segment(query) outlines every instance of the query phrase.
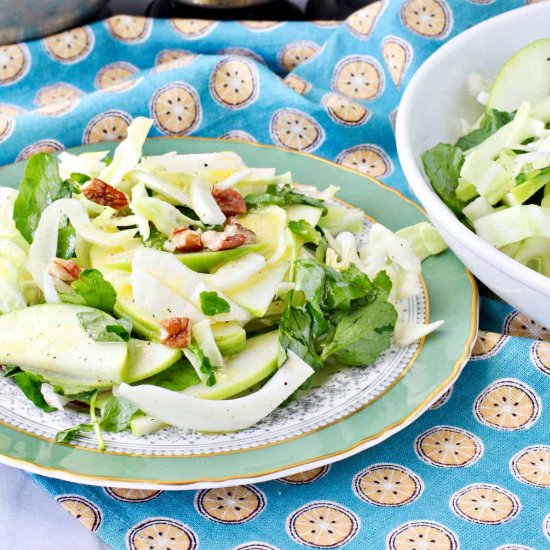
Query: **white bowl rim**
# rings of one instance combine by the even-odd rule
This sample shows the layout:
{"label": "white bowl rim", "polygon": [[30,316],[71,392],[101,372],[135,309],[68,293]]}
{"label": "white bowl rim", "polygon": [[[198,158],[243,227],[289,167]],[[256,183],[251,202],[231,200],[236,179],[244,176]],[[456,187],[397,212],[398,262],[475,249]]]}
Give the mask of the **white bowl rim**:
{"label": "white bowl rim", "polygon": [[418,69],[406,88],[399,105],[396,123],[396,142],[399,159],[404,173],[412,189],[427,211],[429,216],[439,220],[444,220],[447,227],[468,250],[489,263],[504,274],[517,280],[532,289],[550,296],[550,277],[545,276],[527,267],[506,255],[491,245],[461,223],[455,215],[443,202],[435,192],[425,176],[417,166],[408,130],[412,107],[412,99],[421,85],[425,75],[445,57],[449,51],[460,49],[462,44],[474,40],[477,36],[486,32],[497,23],[514,19],[518,13],[528,11],[550,15],[550,1],[523,6],[498,15],[480,23],[459,34],[434,52]]}

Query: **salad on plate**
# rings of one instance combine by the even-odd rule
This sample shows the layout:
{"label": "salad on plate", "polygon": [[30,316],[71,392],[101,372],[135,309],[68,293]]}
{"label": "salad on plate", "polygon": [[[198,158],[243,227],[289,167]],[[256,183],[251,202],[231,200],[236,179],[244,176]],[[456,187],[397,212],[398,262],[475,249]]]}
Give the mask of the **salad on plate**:
{"label": "salad on plate", "polygon": [[138,437],[170,425],[202,432],[230,432],[250,427],[306,390],[312,376],[327,365],[364,369],[392,345],[407,346],[423,337],[443,323],[419,324],[399,320],[401,303],[419,292],[422,260],[447,248],[436,231],[427,221],[394,233],[379,224],[366,224],[363,212],[335,200],[336,186],[323,190],[293,184],[290,173],[276,174],[274,169],[248,167],[236,153],[142,155],[142,148],[153,121],[138,116],[110,158],[107,152],[36,154],[28,160],[19,189],[0,187],[0,360],[4,376],[10,379],[33,404],[49,414],[69,406],[88,412],[83,422],[60,431],[55,440],[64,444],[84,432],[95,432],[100,450],[105,448],[103,433],[129,430]]}
{"label": "salad on plate", "polygon": [[436,192],[449,209],[464,223],[482,238],[512,258],[546,276],[550,276],[550,39],[540,39],[526,46],[508,60],[492,82],[477,74],[469,75],[468,90],[484,108],[483,114],[473,125],[463,122],[465,133],[455,144],[440,143],[425,152],[422,159],[426,174]]}

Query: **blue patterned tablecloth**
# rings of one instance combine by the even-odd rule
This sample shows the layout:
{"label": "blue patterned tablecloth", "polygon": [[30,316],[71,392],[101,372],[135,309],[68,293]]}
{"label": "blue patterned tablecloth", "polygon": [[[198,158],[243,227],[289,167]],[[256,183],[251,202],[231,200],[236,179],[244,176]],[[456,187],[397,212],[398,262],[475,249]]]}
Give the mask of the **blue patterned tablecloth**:
{"label": "blue patterned tablecloth", "polygon": [[[26,44],[0,46],[0,163],[26,158],[34,152],[58,150],[78,144],[123,137],[132,117],[150,114],[155,121],[154,135],[195,135],[243,139],[276,144],[316,154],[374,176],[407,193],[407,186],[398,164],[392,128],[401,92],[418,66],[446,40],[483,19],[523,4],[517,0],[394,0],[375,3],[355,13],[343,24],[320,22],[315,23],[223,22],[191,20],[158,20],[122,16]],[[550,547],[550,332],[500,303],[484,299],[481,311],[481,332],[471,360],[458,382],[413,425],[380,445],[337,464],[268,483],[241,487],[178,493],[98,488],[34,477],[59,503],[115,548],[154,549],[284,550],[303,547],[408,550],[538,550]]]}

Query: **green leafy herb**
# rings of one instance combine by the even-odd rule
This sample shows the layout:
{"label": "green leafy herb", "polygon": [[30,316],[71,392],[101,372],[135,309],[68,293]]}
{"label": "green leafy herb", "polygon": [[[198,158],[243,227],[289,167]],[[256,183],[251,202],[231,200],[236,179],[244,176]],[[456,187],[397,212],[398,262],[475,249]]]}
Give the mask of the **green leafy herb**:
{"label": "green leafy herb", "polygon": [[288,223],[288,227],[291,232],[298,236],[306,243],[312,243],[317,245],[321,242],[322,236],[310,223],[305,220],[301,219],[299,220],[293,220]]}
{"label": "green leafy herb", "polygon": [[132,416],[138,411],[138,407],[124,398],[113,396],[106,401],[101,410],[101,417],[100,426],[102,430],[109,432],[119,432],[125,430],[129,426]]}
{"label": "green leafy herb", "polygon": [[322,200],[313,198],[302,194],[292,190],[291,184],[269,184],[265,193],[255,193],[247,195],[244,200],[249,208],[256,208],[261,206],[273,204],[280,206],[295,204],[302,204],[316,207],[322,209],[323,215],[327,213],[327,209]]}
{"label": "green leafy herb", "polygon": [[186,359],[182,359],[167,369],[141,382],[145,384],[150,384],[174,391],[181,391],[189,387],[200,383],[200,379],[194,368],[192,366]]}
{"label": "green leafy herb", "polygon": [[68,260],[74,257],[76,245],[76,230],[70,225],[65,226],[65,227],[58,230],[58,235],[56,256],[63,259]]}
{"label": "green leafy herb", "polygon": [[89,404],[92,397],[97,391],[96,389],[89,389],[75,392],[74,389],[68,389],[58,386],[54,386],[53,391],[58,394],[68,398],[72,401],[78,401]]}
{"label": "green leafy herb", "polygon": [[106,157],[104,161],[106,166],[109,166],[113,161],[113,157],[110,155]]}
{"label": "green leafy herb", "polygon": [[81,185],[91,180],[90,176],[87,175],[82,173],[74,172],[70,174],[70,179],[75,181],[76,182]]}
{"label": "green leafy herb", "polygon": [[359,308],[351,310],[343,316],[336,326],[332,339],[324,349],[321,357],[325,359],[331,356],[344,364],[358,366],[367,365],[373,362],[379,354],[390,346],[390,340],[394,330],[397,319],[397,313],[393,305],[381,297],[377,297],[375,301]]}
{"label": "green leafy herb", "polygon": [[94,430],[94,425],[90,423],[82,423],[73,427],[62,430],[58,432],[55,436],[55,441],[58,443],[67,443],[75,438],[82,432],[90,432]]}
{"label": "green leafy herb", "polygon": [[218,295],[215,291],[204,291],[200,293],[200,303],[202,312],[206,315],[211,316],[216,315],[222,313],[226,313],[230,311],[230,305],[227,301],[220,297]]}
{"label": "green leafy herb", "polygon": [[422,161],[427,175],[434,189],[443,202],[456,214],[461,214],[466,204],[457,198],[456,193],[460,171],[464,162],[464,155],[460,148],[448,144],[441,143],[428,150],[422,156]]}
{"label": "green leafy herb", "polygon": [[89,337],[99,342],[113,342],[128,341],[132,331],[132,323],[128,317],[124,317],[116,320],[100,311],[92,311],[90,312],[79,312],[76,315],[82,327],[86,332]]}
{"label": "green leafy herb", "polygon": [[44,398],[43,394],[41,392],[41,387],[45,382],[43,378],[35,374],[21,371],[12,375],[11,376],[17,385],[28,399],[36,406],[43,410],[45,412],[49,413],[57,410],[56,408],[49,405]]}
{"label": "green leafy herb", "polygon": [[494,109],[490,109],[483,118],[480,128],[473,131],[463,136],[457,141],[456,146],[465,151],[470,149],[480,144],[493,134],[500,128],[514,119],[516,112],[502,112]]}
{"label": "green leafy herb", "polygon": [[16,374],[22,372],[24,372],[17,366],[5,366],[4,369],[4,376],[5,378],[12,377]]}
{"label": "green leafy herb", "polygon": [[195,344],[188,345],[189,350],[196,356],[200,363],[200,371],[206,375],[206,380],[205,382],[207,386],[211,386],[215,385],[216,381],[214,370],[208,357],[204,353],[200,347]]}
{"label": "green leafy herb", "polygon": [[75,290],[76,294],[84,299],[86,305],[99,309],[108,313],[112,313],[116,302],[117,294],[111,283],[105,280],[101,272],[95,269],[85,269],[80,274],[79,279],[71,283],[71,287]]}
{"label": "green leafy herb", "polygon": [[61,180],[59,173],[57,160],[51,155],[44,153],[39,153],[29,158],[27,162],[23,178],[21,182],[18,195],[14,204],[13,217],[17,228],[29,243],[33,242],[34,235],[39,223],[42,212],[51,204],[60,198],[71,197],[70,184]]}
{"label": "green leafy herb", "polygon": [[153,249],[162,250],[164,245],[167,240],[167,236],[152,227],[149,238],[143,241],[144,246]]}

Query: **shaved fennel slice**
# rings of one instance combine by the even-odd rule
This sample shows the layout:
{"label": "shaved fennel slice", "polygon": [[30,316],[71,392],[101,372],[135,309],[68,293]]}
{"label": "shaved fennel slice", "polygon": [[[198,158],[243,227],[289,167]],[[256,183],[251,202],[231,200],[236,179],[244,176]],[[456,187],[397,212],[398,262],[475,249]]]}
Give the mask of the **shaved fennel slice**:
{"label": "shaved fennel slice", "polygon": [[183,187],[163,179],[151,173],[149,173],[139,170],[135,170],[130,173],[131,180],[144,184],[148,188],[167,198],[175,201],[179,204],[187,206],[190,204],[189,196]]}
{"label": "shaved fennel slice", "polygon": [[208,432],[233,431],[242,430],[254,425],[267,416],[298,388],[314,372],[312,368],[291,351],[289,351],[287,360],[267,383],[258,391],[245,397],[228,400],[217,401],[197,398],[151,385],[130,386],[123,383],[118,389],[118,394],[134,404],[147,414],[159,421],[185,429]]}
{"label": "shaved fennel slice", "polygon": [[220,367],[224,366],[224,360],[214,339],[209,320],[205,320],[192,325],[192,334],[201,349],[208,359],[209,359],[212,366]]}
{"label": "shaved fennel slice", "polygon": [[247,168],[236,172],[216,184],[219,187],[228,188],[234,186],[242,181],[251,182],[255,182],[259,181],[267,183],[267,182],[275,177],[275,168]]}
{"label": "shaved fennel slice", "polygon": [[250,279],[255,276],[263,269],[266,264],[265,256],[255,253],[250,253],[233,261],[228,262],[220,267],[213,275],[207,275],[207,284],[219,290],[224,290],[247,283]]}
{"label": "shaved fennel slice", "polygon": [[63,179],[69,179],[72,173],[78,173],[87,175],[91,178],[96,177],[105,169],[105,163],[101,160],[106,156],[107,152],[99,152],[93,155],[84,153],[85,154],[76,155],[63,151],[58,156],[59,169],[60,177]]}
{"label": "shaved fennel slice", "polygon": [[185,154],[179,155],[175,153],[171,153],[157,156],[151,156],[143,157],[137,168],[147,171],[154,170],[163,170],[169,172],[182,173],[194,176],[206,170],[240,170],[246,168],[244,163],[240,156],[233,152],[227,151],[226,152],[197,154]]}
{"label": "shaved fennel slice", "polygon": [[221,210],[211,192],[211,185],[198,178],[194,178],[190,187],[190,196],[191,206],[196,213],[200,220],[206,224],[213,225],[223,225],[226,219],[226,217]]}
{"label": "shaved fennel slice", "polygon": [[125,175],[136,167],[142,155],[142,148],[153,121],[144,117],[136,117],[128,128],[128,136],[116,147],[111,164],[103,169],[99,176],[100,179],[115,187],[119,185]]}
{"label": "shaved fennel slice", "polygon": [[419,340],[439,328],[444,323],[443,319],[435,322],[427,324],[403,321],[397,321],[395,328],[394,337],[395,344],[400,347],[405,347]]}
{"label": "shaved fennel slice", "polygon": [[92,225],[84,208],[78,201],[71,199],[59,199],[49,206],[43,211],[34,239],[29,252],[28,267],[37,285],[42,289],[43,273],[51,261],[56,255],[57,247],[58,229],[63,216],[67,216],[78,236],[87,242],[108,247],[123,246],[135,236],[137,230],[133,229],[110,233],[99,230]]}

